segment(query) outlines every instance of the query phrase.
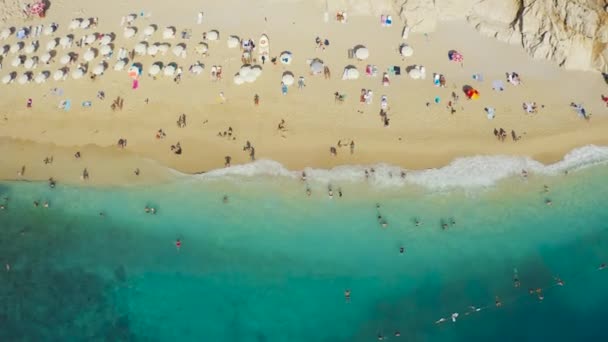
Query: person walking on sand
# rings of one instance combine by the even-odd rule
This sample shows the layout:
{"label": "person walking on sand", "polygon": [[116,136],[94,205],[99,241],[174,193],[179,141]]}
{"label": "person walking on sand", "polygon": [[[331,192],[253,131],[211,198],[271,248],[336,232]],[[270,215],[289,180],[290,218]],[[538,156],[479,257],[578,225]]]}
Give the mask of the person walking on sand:
{"label": "person walking on sand", "polygon": [[302,89],[306,86],[305,81],[303,76],[300,76],[298,80],[298,89]]}
{"label": "person walking on sand", "polygon": [[256,94],[254,96],[254,105],[257,106],[259,105],[259,96],[260,95]]}

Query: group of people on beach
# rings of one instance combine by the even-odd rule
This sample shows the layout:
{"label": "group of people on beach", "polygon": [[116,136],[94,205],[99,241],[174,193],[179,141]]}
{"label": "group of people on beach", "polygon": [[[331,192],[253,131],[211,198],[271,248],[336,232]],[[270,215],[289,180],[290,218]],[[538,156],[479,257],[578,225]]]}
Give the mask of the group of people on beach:
{"label": "group of people on beach", "polygon": [[[494,128],[494,135],[499,141],[504,142],[507,136],[507,132],[503,128],[499,128],[499,129]],[[521,140],[521,136],[517,135],[515,131],[511,129],[511,137],[514,142]]]}

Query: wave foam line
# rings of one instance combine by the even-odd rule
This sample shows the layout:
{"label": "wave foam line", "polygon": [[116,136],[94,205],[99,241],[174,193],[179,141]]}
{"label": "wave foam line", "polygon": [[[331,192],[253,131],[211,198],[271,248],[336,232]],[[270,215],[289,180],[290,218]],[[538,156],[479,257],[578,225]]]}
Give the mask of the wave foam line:
{"label": "wave foam line", "polygon": [[[520,157],[500,155],[490,156],[478,156],[458,158],[445,167],[422,170],[408,170],[383,163],[369,166],[357,165],[340,166],[330,169],[321,169],[307,168],[302,171],[290,171],[278,162],[270,160],[261,160],[246,164],[215,170],[194,176],[203,179],[239,179],[266,176],[299,179],[304,171],[308,181],[324,183],[357,182],[368,182],[373,185],[384,186],[403,186],[409,184],[417,185],[436,190],[455,188],[489,187],[506,178],[521,175],[523,169],[531,174],[552,175],[562,174],[566,171],[573,171],[608,162],[608,147],[590,145],[575,149],[564,156],[563,160],[553,164],[545,165],[528,157]],[[406,178],[401,177],[402,172],[406,172]],[[368,179],[365,174],[366,170],[370,172]]]}

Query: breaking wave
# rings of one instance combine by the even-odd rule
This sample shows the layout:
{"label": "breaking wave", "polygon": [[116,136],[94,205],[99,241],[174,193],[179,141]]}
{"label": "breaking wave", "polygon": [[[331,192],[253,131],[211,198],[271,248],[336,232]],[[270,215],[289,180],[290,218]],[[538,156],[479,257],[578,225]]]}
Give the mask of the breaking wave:
{"label": "breaking wave", "polygon": [[574,171],[595,165],[608,163],[608,148],[590,145],[575,149],[564,156],[563,160],[553,164],[545,165],[528,157],[518,157],[501,155],[458,158],[445,167],[422,170],[408,170],[382,163],[374,165],[350,165],[340,166],[330,169],[320,169],[308,168],[298,171],[289,170],[279,163],[271,160],[261,160],[246,164],[215,170],[194,176],[200,179],[238,179],[258,177],[278,177],[298,179],[305,173],[307,181],[322,183],[367,182],[373,185],[395,187],[393,186],[416,185],[436,190],[459,188],[489,187],[504,179],[522,174],[522,170],[526,170],[529,174],[554,175],[562,174],[567,171]]}

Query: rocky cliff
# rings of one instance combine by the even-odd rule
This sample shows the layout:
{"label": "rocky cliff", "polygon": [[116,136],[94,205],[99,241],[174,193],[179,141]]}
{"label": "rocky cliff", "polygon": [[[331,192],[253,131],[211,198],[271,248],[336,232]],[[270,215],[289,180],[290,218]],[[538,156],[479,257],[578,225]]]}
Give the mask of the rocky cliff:
{"label": "rocky cliff", "polygon": [[440,20],[465,19],[483,34],[488,35],[507,42],[519,44],[534,58],[549,59],[568,69],[608,71],[608,0],[393,0],[394,9],[413,32],[427,32],[435,29]]}

